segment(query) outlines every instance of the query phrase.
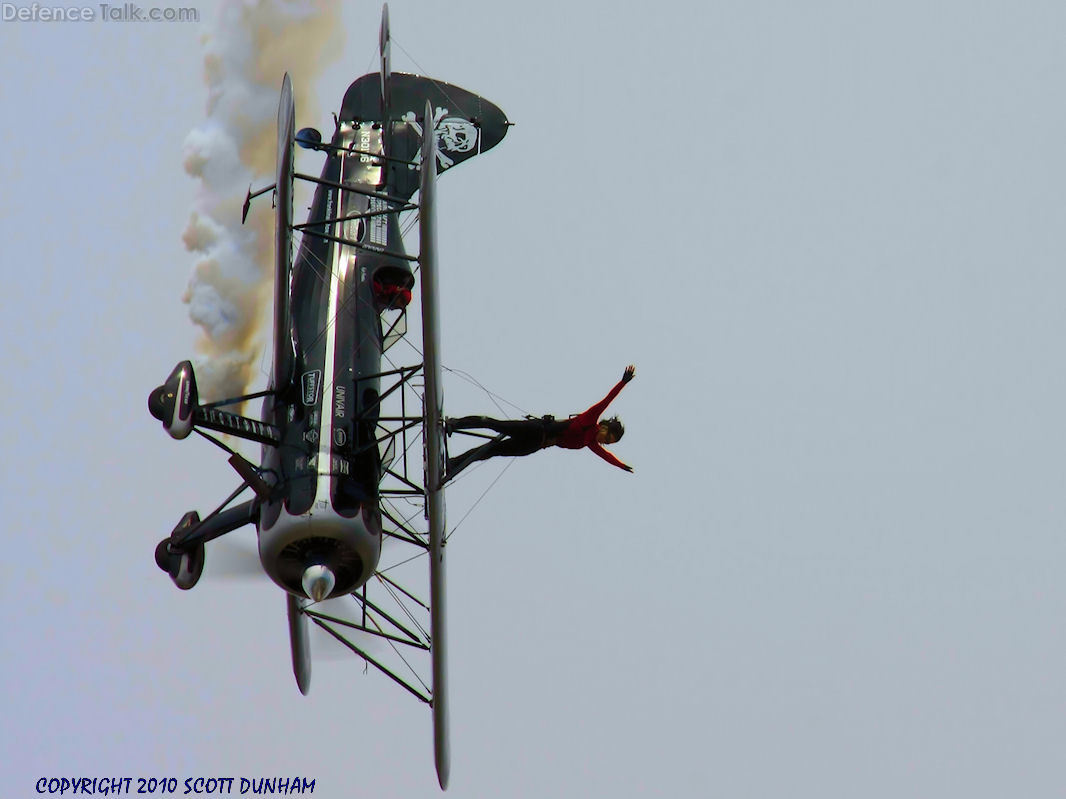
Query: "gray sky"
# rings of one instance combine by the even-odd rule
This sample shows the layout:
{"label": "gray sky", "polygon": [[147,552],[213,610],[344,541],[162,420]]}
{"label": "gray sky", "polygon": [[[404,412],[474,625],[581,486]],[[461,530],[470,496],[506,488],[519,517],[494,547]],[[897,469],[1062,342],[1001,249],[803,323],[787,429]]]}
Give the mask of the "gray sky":
{"label": "gray sky", "polygon": [[[1065,336],[1066,154],[1064,6],[1053,2],[738,3],[580,4],[421,3],[391,2],[395,70],[423,71],[491,98],[517,123],[497,149],[446,175],[439,184],[444,359],[531,414],[579,412],[602,396],[632,361],[638,376],[615,403],[629,430],[614,451],[637,470],[630,476],[585,453],[547,452],[513,464],[462,525],[449,546],[453,796],[1059,797],[1066,720],[1063,559],[1066,383],[1055,356]],[[211,510],[236,483],[221,453],[203,442],[173,443],[146,412],[146,393],[194,349],[195,332],[180,300],[193,263],[180,241],[196,189],[181,167],[183,138],[205,115],[199,37],[216,5],[196,2],[203,24],[0,23],[1,100],[8,122],[0,132],[0,235],[5,245],[3,450],[5,698],[0,728],[6,791],[28,797],[46,776],[307,776],[325,796],[436,796],[428,711],[355,660],[318,663],[307,699],[291,678],[283,597],[267,580],[231,582],[208,570],[196,590],[181,594],[153,564],[153,547],[187,509]],[[297,123],[325,126],[351,79],[373,69],[379,6],[361,2],[344,10],[345,51],[316,83],[317,116]],[[449,494],[449,519],[459,520],[507,464],[483,465]],[[446,386],[450,413],[496,412],[483,392],[453,378]]]}

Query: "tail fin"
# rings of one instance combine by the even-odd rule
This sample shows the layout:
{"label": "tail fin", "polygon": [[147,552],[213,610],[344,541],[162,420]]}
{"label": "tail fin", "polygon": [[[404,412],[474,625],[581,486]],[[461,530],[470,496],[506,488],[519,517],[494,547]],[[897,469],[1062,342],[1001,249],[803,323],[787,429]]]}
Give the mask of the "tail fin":
{"label": "tail fin", "polygon": [[[418,171],[424,130],[429,125],[435,130],[437,139],[437,166],[439,173],[490,149],[502,140],[510,123],[501,109],[487,100],[463,88],[421,76],[392,72],[388,77],[387,93],[389,106],[387,123],[390,129],[391,157],[410,163],[390,162],[390,183],[401,196],[410,197],[418,187]],[[381,122],[382,88],[380,73],[364,75],[349,86],[342,103],[341,116],[344,121]],[[427,123],[425,110],[428,101],[434,116]]]}

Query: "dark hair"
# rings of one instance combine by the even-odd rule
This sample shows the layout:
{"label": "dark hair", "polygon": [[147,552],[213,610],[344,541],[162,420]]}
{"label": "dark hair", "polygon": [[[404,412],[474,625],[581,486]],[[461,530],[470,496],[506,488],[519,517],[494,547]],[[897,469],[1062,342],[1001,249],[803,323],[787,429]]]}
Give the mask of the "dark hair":
{"label": "dark hair", "polygon": [[600,423],[606,425],[608,432],[613,435],[616,441],[621,440],[624,434],[624,426],[616,415],[615,416],[608,419],[601,420]]}

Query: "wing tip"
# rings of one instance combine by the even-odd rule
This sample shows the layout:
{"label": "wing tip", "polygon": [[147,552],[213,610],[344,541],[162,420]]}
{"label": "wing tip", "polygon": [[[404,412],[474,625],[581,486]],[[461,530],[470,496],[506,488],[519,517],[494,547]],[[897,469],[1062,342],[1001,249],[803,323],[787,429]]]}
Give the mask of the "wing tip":
{"label": "wing tip", "polygon": [[436,765],[436,768],[439,784],[442,791],[446,791],[448,787],[450,774],[449,762],[445,758],[444,762],[438,761]]}

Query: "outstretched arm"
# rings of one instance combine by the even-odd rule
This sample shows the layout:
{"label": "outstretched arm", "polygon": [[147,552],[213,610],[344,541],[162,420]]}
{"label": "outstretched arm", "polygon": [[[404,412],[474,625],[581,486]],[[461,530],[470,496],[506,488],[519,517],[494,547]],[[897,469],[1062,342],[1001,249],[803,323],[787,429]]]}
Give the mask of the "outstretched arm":
{"label": "outstretched arm", "polygon": [[596,454],[607,462],[628,472],[634,472],[633,468],[627,465],[621,461],[610,452],[603,448],[598,442],[593,442],[587,446]]}
{"label": "outstretched arm", "polygon": [[629,365],[625,370],[622,378],[601,401],[592,406],[578,417],[582,420],[591,423],[595,423],[613,400],[620,392],[625,385],[632,380],[635,374],[635,366]]}

